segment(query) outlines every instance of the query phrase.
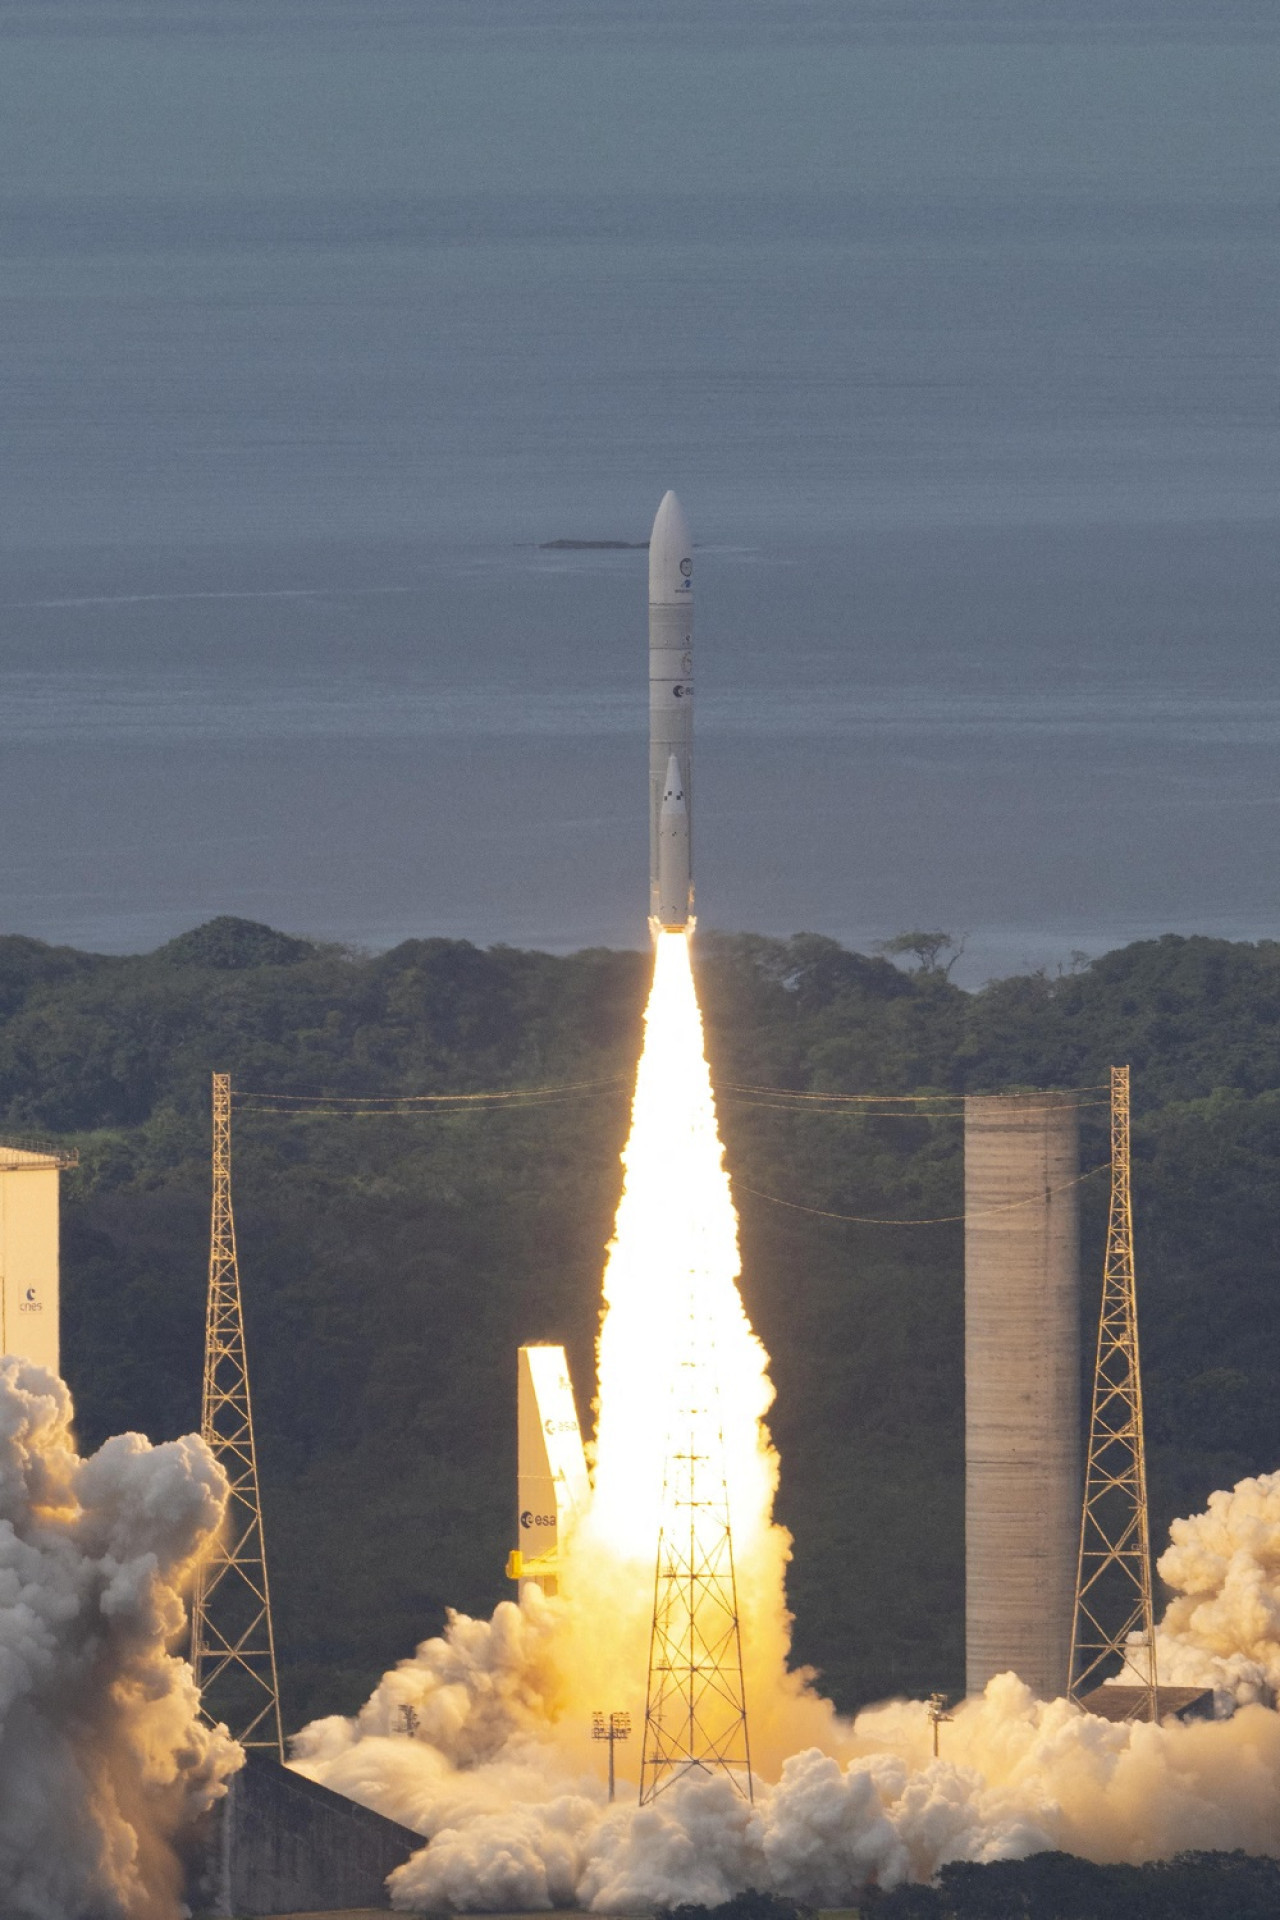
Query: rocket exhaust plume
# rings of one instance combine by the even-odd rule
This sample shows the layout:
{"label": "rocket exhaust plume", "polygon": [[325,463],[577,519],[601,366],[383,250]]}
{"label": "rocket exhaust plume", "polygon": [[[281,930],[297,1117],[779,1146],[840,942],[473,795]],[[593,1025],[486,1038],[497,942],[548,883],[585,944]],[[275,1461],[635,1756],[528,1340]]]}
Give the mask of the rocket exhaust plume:
{"label": "rocket exhaust plume", "polygon": [[585,1540],[650,1571],[662,1517],[662,1491],[668,1431],[682,1392],[689,1320],[697,1315],[697,1357],[705,1359],[708,1408],[698,1442],[723,1459],[739,1555],[749,1555],[768,1520],[778,1465],[760,1423],[773,1397],[764,1349],[749,1325],[736,1284],[739,1269],[738,1226],[718,1132],[686,935],[663,932],[659,937],[628,1141],[623,1157],[624,1186],[604,1275],[593,1498],[585,1528]]}
{"label": "rocket exhaust plume", "polygon": [[[747,1516],[747,1538],[769,1509],[773,1459],[761,1450],[760,1417],[770,1399],[762,1347],[749,1330],[737,1291],[737,1225],[720,1147],[685,934],[663,930],[658,936],[655,973],[625,1166],[625,1189],[605,1280],[607,1310],[600,1351],[601,1409],[595,1508],[603,1528],[614,1514],[643,1515],[644,1529],[633,1536],[641,1550],[656,1541],[657,1561],[642,1762],[642,1800],[650,1800],[684,1777],[720,1773],[752,1795],[732,1525],[736,1494]],[[604,1406],[626,1410],[629,1427],[603,1415]],[[648,1412],[632,1398],[635,1385],[649,1394]]]}

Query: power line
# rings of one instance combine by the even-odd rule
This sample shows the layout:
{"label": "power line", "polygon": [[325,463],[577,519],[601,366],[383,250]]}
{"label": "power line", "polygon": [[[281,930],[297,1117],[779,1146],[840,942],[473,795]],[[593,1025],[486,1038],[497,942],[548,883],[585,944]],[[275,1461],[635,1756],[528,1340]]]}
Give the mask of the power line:
{"label": "power line", "polygon": [[239,1108],[250,1102],[267,1101],[282,1101],[294,1104],[318,1104],[339,1109],[353,1104],[366,1108],[389,1105],[403,1106],[418,1103],[499,1101],[536,1096],[559,1094],[612,1087],[622,1084],[624,1076],[567,1083],[466,1092],[440,1091],[422,1093],[341,1095],[284,1090],[237,1089],[232,1093],[233,1104]]}
{"label": "power line", "polygon": [[734,1192],[746,1193],[788,1210],[818,1217],[852,1223],[882,1226],[918,1226],[938,1224],[953,1224],[984,1218],[1034,1205],[1043,1205],[1048,1198],[1076,1187],[1110,1167],[1109,1161],[1091,1169],[1059,1188],[1050,1188],[995,1208],[955,1215],[915,1218],[859,1216],[811,1207],[762,1192],[736,1179],[731,1180]]}
{"label": "power line", "polygon": [[[344,1095],[287,1090],[235,1089],[232,1096],[234,1108],[242,1113],[277,1114],[288,1117],[378,1117],[386,1115],[419,1115],[553,1104],[581,1094],[605,1093],[631,1083],[628,1076],[618,1075],[607,1078],[539,1086],[468,1091]],[[715,1089],[717,1098],[731,1098],[738,1106],[835,1118],[911,1117],[913,1109],[923,1118],[962,1118],[965,1095],[942,1092],[910,1095],[846,1094],[720,1082]],[[1062,1089],[1068,1094],[1107,1091],[1101,1085]],[[1109,1105],[1109,1100],[1077,1102],[1080,1111]],[[1023,1107],[1022,1113],[1042,1110]]]}
{"label": "power line", "polygon": [[[812,1100],[814,1104],[789,1104],[783,1101],[742,1097],[729,1090],[731,1098],[739,1108],[785,1112],[800,1116],[853,1120],[872,1118],[917,1118],[947,1120],[964,1118],[963,1096],[957,1096],[958,1105],[944,1105],[945,1096],[936,1096],[938,1105],[923,1111],[923,1098],[916,1110],[904,1110],[903,1106],[879,1108],[868,1105],[817,1105],[822,1096],[797,1096],[806,1101]],[[1093,1107],[1106,1108],[1108,1101],[1076,1102],[1075,1111],[1085,1111]],[[1017,1110],[1022,1114],[1062,1110],[1059,1108],[1021,1107]]]}
{"label": "power line", "polygon": [[[717,1091],[738,1094],[760,1094],[802,1101],[826,1101],[843,1104],[872,1103],[879,1105],[907,1105],[943,1102],[962,1103],[967,1096],[963,1093],[937,1092],[895,1096],[875,1093],[844,1094],[832,1091],[807,1090],[722,1081],[717,1083]],[[1108,1083],[1055,1090],[1064,1093],[1110,1093]],[[1109,1104],[1109,1102],[1090,1102],[1081,1104],[1093,1105]],[[1037,1110],[1022,1108],[1023,1112]]]}
{"label": "power line", "polygon": [[625,1085],[623,1075],[609,1079],[540,1087],[504,1089],[480,1092],[401,1095],[336,1096],[245,1090],[234,1095],[235,1107],[240,1113],[292,1117],[424,1117],[492,1111],[518,1111],[528,1108],[572,1103],[579,1094],[604,1092]]}

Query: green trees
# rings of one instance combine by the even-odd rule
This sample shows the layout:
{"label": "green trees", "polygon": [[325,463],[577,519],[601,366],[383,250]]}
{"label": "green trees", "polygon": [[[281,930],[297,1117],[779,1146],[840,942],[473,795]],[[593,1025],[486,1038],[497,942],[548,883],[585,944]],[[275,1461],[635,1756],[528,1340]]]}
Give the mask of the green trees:
{"label": "green trees", "polygon": [[[408,1117],[299,1118],[242,1111],[235,1120],[235,1194],[288,1720],[357,1703],[381,1669],[438,1626],[445,1603],[484,1609],[504,1594],[513,1450],[513,1348],[524,1338],[565,1340],[587,1416],[600,1274],[614,1210],[649,964],[645,954],[596,951],[561,957],[433,939],[363,956],[222,919],[144,957],[101,957],[0,938],[0,1126],[74,1136],[82,1152],[64,1212],[64,1353],[86,1440],[134,1425],[161,1439],[197,1421],[207,1239],[209,1072],[227,1070],[238,1089],[360,1095],[560,1086],[575,1090],[530,1106]],[[1139,1279],[1157,1527],[1239,1475],[1280,1465],[1280,1412],[1268,1387],[1280,1362],[1273,1195],[1280,1166],[1280,947],[1174,938],[1142,942],[1065,976],[1029,975],[965,994],[935,965],[905,970],[822,937],[704,936],[697,940],[698,974],[729,1166],[738,1186],[747,1306],[773,1358],[783,1517],[795,1533],[796,1646],[845,1706],[900,1690],[958,1689],[962,1676],[962,1239],[958,1224],[876,1226],[823,1216],[943,1222],[962,1210],[961,1125],[950,1110],[798,1112],[756,1090],[951,1094],[1021,1084],[1099,1086],[1113,1060],[1133,1064]],[[1087,1277],[1099,1271],[1104,1182],[1084,1184]],[[1086,1166],[1104,1159],[1103,1107],[1087,1110]]]}
{"label": "green trees", "polygon": [[1270,1920],[1280,1909],[1280,1862],[1236,1853],[1187,1853],[1168,1861],[1138,1866],[1100,1866],[1065,1853],[1047,1852],[1016,1861],[999,1861],[984,1865],[960,1862],[943,1867],[936,1887],[904,1886],[885,1894],[870,1889],[860,1908],[862,1920],[1191,1920]]}

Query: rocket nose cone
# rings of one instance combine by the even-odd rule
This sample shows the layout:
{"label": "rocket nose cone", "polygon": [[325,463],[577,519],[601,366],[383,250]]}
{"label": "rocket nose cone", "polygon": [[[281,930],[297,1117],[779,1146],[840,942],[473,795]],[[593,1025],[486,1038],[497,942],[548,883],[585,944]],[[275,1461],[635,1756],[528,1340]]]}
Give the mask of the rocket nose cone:
{"label": "rocket nose cone", "polygon": [[662,499],[653,526],[649,550],[649,598],[651,603],[679,604],[688,600],[692,592],[692,542],[684,512],[675,493],[669,490]]}
{"label": "rocket nose cone", "polygon": [[684,789],[678,761],[676,755],[671,755],[669,759],[664,788],[663,803],[663,811],[667,812],[673,809],[683,811],[685,807]]}

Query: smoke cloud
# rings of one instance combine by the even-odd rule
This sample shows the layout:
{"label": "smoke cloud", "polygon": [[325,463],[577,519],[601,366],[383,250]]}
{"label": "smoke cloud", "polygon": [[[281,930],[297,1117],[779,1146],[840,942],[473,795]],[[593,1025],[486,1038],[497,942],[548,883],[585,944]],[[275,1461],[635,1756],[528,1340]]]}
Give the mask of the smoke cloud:
{"label": "smoke cloud", "polygon": [[[357,1719],[317,1721],[296,1742],[294,1763],[307,1773],[416,1829],[430,1842],[391,1878],[393,1901],[401,1909],[435,1911],[534,1911],[573,1905],[615,1914],[683,1901],[717,1903],[748,1887],[768,1889],[821,1908],[850,1905],[863,1887],[929,1879],[950,1860],[991,1861],[1057,1847],[1102,1862],[1139,1861],[1193,1848],[1280,1852],[1280,1716],[1259,1704],[1245,1706],[1229,1721],[1116,1726],[1061,1700],[1041,1703],[1010,1673],[960,1705],[942,1731],[942,1758],[932,1758],[932,1728],[923,1702],[893,1701],[844,1722],[816,1696],[779,1671],[770,1716],[780,1733],[792,1713],[801,1738],[825,1721],[825,1738],[789,1754],[772,1780],[757,1778],[753,1806],[724,1777],[678,1783],[645,1809],[635,1805],[636,1766],[626,1768],[625,1800],[610,1808],[586,1738],[588,1709],[574,1676],[573,1609],[535,1593],[499,1607],[491,1623],[459,1618],[386,1678]],[[768,1682],[753,1661],[747,1700],[759,1699]],[[403,1707],[420,1716],[410,1734]]]}
{"label": "smoke cloud", "polygon": [[1172,1523],[1171,1544],[1158,1563],[1161,1578],[1176,1592],[1160,1626],[1156,1645],[1160,1682],[1211,1687],[1227,1702],[1274,1702],[1280,1687],[1280,1472],[1243,1480],[1233,1489],[1212,1494],[1205,1513]]}
{"label": "smoke cloud", "polygon": [[201,1549],[222,1522],[226,1481],[206,1447],[195,1436],[156,1447],[137,1434],[117,1435],[87,1459],[79,1455],[71,1432],[72,1402],[64,1384],[44,1369],[8,1355],[0,1358],[0,1910],[7,1920],[62,1920],[91,1913],[95,1920],[171,1920],[183,1910],[177,1844],[195,1819],[213,1803],[242,1758],[237,1745],[201,1724],[190,1667],[167,1650],[185,1626],[182,1593]]}

